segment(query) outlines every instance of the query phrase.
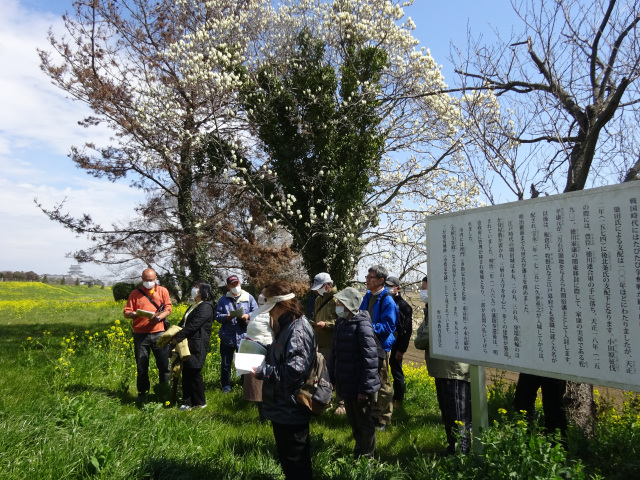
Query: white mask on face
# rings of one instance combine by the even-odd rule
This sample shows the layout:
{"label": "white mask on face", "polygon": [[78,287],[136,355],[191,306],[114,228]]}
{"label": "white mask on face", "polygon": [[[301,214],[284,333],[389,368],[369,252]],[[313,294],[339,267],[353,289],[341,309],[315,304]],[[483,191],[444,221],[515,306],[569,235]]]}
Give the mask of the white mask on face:
{"label": "white mask on face", "polygon": [[155,286],[156,283],[155,280],[153,281],[143,281],[143,285],[146,289],[150,290],[151,289]]}
{"label": "white mask on face", "polygon": [[266,303],[266,299],[264,295],[262,294],[261,293],[258,297],[257,302],[260,307]]}
{"label": "white mask on face", "polygon": [[195,299],[199,294],[199,289],[197,287],[193,287],[191,293],[192,298]]}
{"label": "white mask on face", "polygon": [[347,317],[349,313],[344,306],[336,306],[335,308],[336,314],[339,316],[337,317],[345,318]]}
{"label": "white mask on face", "polygon": [[420,299],[423,303],[427,303],[428,301],[428,290],[425,289],[420,291]]}
{"label": "white mask on face", "polygon": [[231,291],[234,295],[238,295],[240,293],[241,289],[241,287],[239,285],[232,288]]}

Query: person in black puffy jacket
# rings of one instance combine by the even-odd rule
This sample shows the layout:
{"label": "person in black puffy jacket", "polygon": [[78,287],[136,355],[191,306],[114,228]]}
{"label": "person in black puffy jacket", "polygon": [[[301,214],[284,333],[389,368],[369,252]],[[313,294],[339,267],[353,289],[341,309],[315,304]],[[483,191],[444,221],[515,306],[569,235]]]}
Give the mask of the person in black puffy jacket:
{"label": "person in black puffy jacket", "polygon": [[371,414],[371,404],[381,385],[378,372],[379,362],[378,348],[369,313],[365,310],[358,310],[363,298],[356,289],[349,287],[335,294],[337,319],[333,336],[329,367],[330,380],[340,397],[344,399],[347,418],[351,426],[355,442],[354,459],[363,456],[373,457],[376,449],[376,429]]}

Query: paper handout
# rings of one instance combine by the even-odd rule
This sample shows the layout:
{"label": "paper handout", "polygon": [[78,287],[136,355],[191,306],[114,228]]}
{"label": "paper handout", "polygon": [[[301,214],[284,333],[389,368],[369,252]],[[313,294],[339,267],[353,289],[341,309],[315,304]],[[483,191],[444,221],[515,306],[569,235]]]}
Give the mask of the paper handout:
{"label": "paper handout", "polygon": [[155,314],[155,312],[152,312],[144,310],[138,309],[135,314],[136,314],[136,317],[143,317],[149,319],[151,319]]}
{"label": "paper handout", "polygon": [[258,343],[252,340],[248,339],[243,339],[240,343],[238,350],[239,353],[255,354],[262,355],[266,355],[267,351],[265,347]]}
{"label": "paper handout", "polygon": [[264,361],[265,357],[264,355],[244,353],[234,353],[234,362],[236,370],[236,376],[241,376],[239,375],[250,373],[253,371],[253,367],[259,367]]}

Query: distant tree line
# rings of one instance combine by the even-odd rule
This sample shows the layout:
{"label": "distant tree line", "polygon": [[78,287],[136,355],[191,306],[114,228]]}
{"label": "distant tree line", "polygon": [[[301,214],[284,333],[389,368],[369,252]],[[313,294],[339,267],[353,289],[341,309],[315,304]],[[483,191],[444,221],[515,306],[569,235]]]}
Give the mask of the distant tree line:
{"label": "distant tree line", "polygon": [[40,275],[32,271],[25,272],[21,271],[2,271],[0,274],[0,281],[40,281]]}

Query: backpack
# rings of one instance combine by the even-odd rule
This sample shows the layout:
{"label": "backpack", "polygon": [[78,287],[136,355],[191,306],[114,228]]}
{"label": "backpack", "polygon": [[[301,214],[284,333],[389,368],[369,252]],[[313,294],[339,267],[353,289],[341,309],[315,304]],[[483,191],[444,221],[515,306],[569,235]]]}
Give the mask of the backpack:
{"label": "backpack", "polygon": [[333,391],[325,358],[316,348],[316,356],[311,368],[309,376],[295,394],[296,402],[301,405],[309,409],[312,414],[319,415],[329,407]]}
{"label": "backpack", "polygon": [[[396,340],[400,337],[402,333],[406,331],[407,324],[407,320],[400,309],[398,307],[398,316],[396,324],[396,328],[395,333],[398,334],[393,336],[397,339]],[[379,304],[379,315],[382,316],[382,309],[383,303],[385,298],[391,294],[386,293],[380,297]],[[394,297],[391,297],[393,301],[397,304]]]}

